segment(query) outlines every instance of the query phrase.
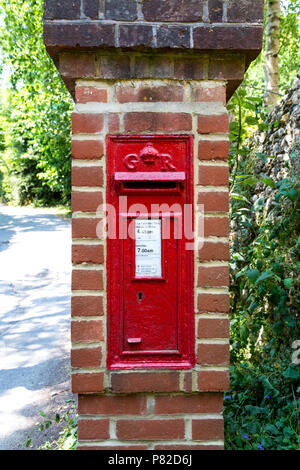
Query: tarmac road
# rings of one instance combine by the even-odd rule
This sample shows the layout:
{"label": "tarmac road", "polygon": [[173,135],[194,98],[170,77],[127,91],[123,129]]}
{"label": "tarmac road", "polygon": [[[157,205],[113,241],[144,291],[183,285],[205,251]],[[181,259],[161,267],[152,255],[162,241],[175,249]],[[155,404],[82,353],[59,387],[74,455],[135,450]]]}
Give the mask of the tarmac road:
{"label": "tarmac road", "polygon": [[70,221],[43,209],[11,207],[0,205],[0,450],[11,450],[24,449],[27,438],[31,439],[31,448],[35,449],[47,440],[57,437],[58,431],[54,425],[45,433],[39,432],[35,423],[43,421],[40,410],[50,417],[57,412],[62,413],[67,407],[66,400],[72,398],[70,387],[70,370],[69,357],[70,345],[69,330],[71,251]]}

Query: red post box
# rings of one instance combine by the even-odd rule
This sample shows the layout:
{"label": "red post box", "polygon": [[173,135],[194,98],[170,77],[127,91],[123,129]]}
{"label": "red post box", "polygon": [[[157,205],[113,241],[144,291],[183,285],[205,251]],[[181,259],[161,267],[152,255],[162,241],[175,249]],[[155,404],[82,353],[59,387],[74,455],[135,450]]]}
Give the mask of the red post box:
{"label": "red post box", "polygon": [[107,264],[108,307],[108,367],[112,369],[145,367],[158,368],[190,368],[194,363],[193,276],[192,230],[193,226],[193,195],[192,138],[188,136],[108,136],[108,162],[107,202],[115,209],[109,211],[108,224],[115,224],[114,230],[108,227],[108,233],[114,236],[108,236]]}

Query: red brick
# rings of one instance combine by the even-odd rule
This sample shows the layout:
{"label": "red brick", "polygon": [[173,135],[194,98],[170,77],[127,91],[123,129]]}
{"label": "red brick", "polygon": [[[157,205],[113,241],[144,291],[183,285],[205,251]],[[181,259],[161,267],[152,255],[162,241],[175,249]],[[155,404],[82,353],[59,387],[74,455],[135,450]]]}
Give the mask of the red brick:
{"label": "red brick", "polygon": [[[207,50],[213,50],[214,52],[218,50],[232,51],[236,50],[245,51],[256,51],[260,50],[262,41],[262,26],[250,25],[237,26],[233,25],[228,26],[226,25],[201,25],[194,28],[193,33],[194,49]],[[224,78],[223,76],[214,76],[213,74],[208,76],[215,79]],[[230,64],[231,68],[235,68],[234,59],[232,59]],[[245,73],[245,69],[242,71],[241,69],[241,73]],[[223,61],[227,62],[224,56]]]}
{"label": "red brick", "polygon": [[212,23],[218,22],[222,22],[223,14],[223,0],[209,0],[208,6],[209,12],[209,16],[211,24]]}
{"label": "red brick", "polygon": [[95,22],[84,22],[52,22],[44,23],[44,42],[47,46],[48,51],[53,53],[57,52],[58,46],[63,49],[67,49],[74,48],[74,50],[86,49],[96,47],[115,47],[115,24],[106,24]]}
{"label": "red brick", "polygon": [[204,365],[229,365],[229,344],[198,344],[197,353],[197,363]]}
{"label": "red brick", "polygon": [[206,419],[200,420],[192,419],[192,438],[195,440],[224,440],[224,424],[222,419]]}
{"label": "red brick", "polygon": [[198,195],[198,204],[204,205],[204,212],[214,212],[216,213],[221,212],[229,212],[229,194],[227,191],[219,192],[212,191],[210,192],[200,192]]}
{"label": "red brick", "polygon": [[83,238],[96,239],[98,238],[97,233],[97,226],[100,220],[99,219],[79,218],[73,218],[72,221],[72,238]]}
{"label": "red brick", "polygon": [[100,6],[100,0],[84,0],[83,3],[83,9],[84,15],[92,19],[98,19],[98,17]]}
{"label": "red brick", "polygon": [[181,58],[174,61],[174,78],[184,80],[200,80],[205,78],[205,60],[202,58],[197,58],[194,57],[190,58]]}
{"label": "red brick", "polygon": [[78,103],[99,102],[107,102],[108,96],[107,91],[108,90],[90,86],[77,86],[76,89],[76,102]]}
{"label": "red brick", "polygon": [[100,61],[99,72],[99,77],[107,79],[122,79],[131,78],[130,56],[125,56],[119,55],[117,56],[111,55],[109,56],[102,56]]}
{"label": "red brick", "polygon": [[229,131],[229,119],[227,114],[222,114],[224,115],[213,115],[203,116],[199,115],[198,118],[198,131],[200,134],[217,133],[228,133]]}
{"label": "red brick", "polygon": [[71,366],[75,368],[89,368],[87,367],[93,368],[100,367],[102,356],[102,348],[98,347],[97,348],[93,348],[71,349]]}
{"label": "red brick", "polygon": [[103,298],[100,296],[76,296],[71,298],[71,311],[73,317],[80,316],[101,316],[104,314],[103,305]]}
{"label": "red brick", "polygon": [[210,394],[185,395],[157,396],[155,398],[155,414],[172,414],[207,413],[221,413],[223,406],[223,398],[222,394],[215,394]]}
{"label": "red brick", "polygon": [[253,0],[232,0],[228,5],[227,16],[228,14],[228,22],[241,23],[254,23],[263,21],[264,13],[264,0],[259,0],[253,3]]}
{"label": "red brick", "polygon": [[157,47],[160,48],[190,48],[190,27],[183,25],[161,25],[157,27],[156,35]]}
{"label": "red brick", "polygon": [[229,182],[229,168],[226,166],[199,166],[199,185],[208,186],[228,186]]}
{"label": "red brick", "polygon": [[52,1],[48,0],[45,4],[44,13],[44,19],[80,19],[80,0],[74,0]]}
{"label": "red brick", "polygon": [[228,243],[218,242],[211,242],[205,241],[207,242],[204,242],[203,246],[198,252],[198,257],[199,261],[228,261],[229,259],[229,245]]}
{"label": "red brick", "polygon": [[197,338],[229,338],[230,331],[229,330],[229,319],[226,318],[222,319],[204,318],[200,318],[198,322],[198,327]]}
{"label": "red brick", "polygon": [[147,397],[145,396],[132,395],[126,396],[111,396],[108,395],[104,396],[78,396],[78,413],[84,415],[92,414],[111,415],[141,415],[146,413],[146,405]]}
{"label": "red brick", "polygon": [[227,217],[205,217],[204,222],[204,237],[214,236],[219,237],[228,237],[229,235],[229,218]]}
{"label": "red brick", "polygon": [[169,113],[134,112],[130,113],[127,113],[124,120],[125,132],[130,132],[134,133],[143,132],[155,132],[160,131],[165,132],[188,131],[192,130],[192,117],[190,114],[182,113]]}
{"label": "red brick", "polygon": [[82,263],[86,263],[103,264],[104,262],[104,249],[103,245],[72,245],[72,262],[78,264]]}
{"label": "red brick", "polygon": [[196,88],[194,93],[195,99],[195,101],[200,102],[220,102],[224,104],[226,104],[226,87],[224,86],[219,86],[215,87],[209,88],[202,87],[198,87]]}
{"label": "red brick", "polygon": [[59,71],[63,77],[87,78],[91,78],[96,77],[96,57],[93,53],[68,53],[60,54],[59,61]]}
{"label": "red brick", "polygon": [[73,321],[71,324],[71,334],[72,342],[91,342],[102,341],[104,340],[103,325],[102,319],[95,321]]}
{"label": "red brick", "polygon": [[110,0],[106,1],[105,10],[105,18],[108,19],[126,21],[133,21],[137,19],[137,2],[134,0],[126,0],[121,2],[118,0]]}
{"label": "red brick", "polygon": [[127,47],[146,46],[151,47],[153,44],[153,29],[151,25],[139,24],[131,24],[127,25],[121,24],[119,28],[119,47]]}
{"label": "red brick", "polygon": [[156,450],[223,450],[225,446],[221,445],[192,445],[194,444],[188,445],[163,445],[159,444],[161,445],[155,445],[154,448]]}
{"label": "red brick", "polygon": [[94,440],[109,439],[109,419],[87,420],[89,419],[79,419],[78,424],[78,440]]}
{"label": "red brick", "polygon": [[184,438],[185,428],[185,424],[183,419],[178,419],[172,420],[168,419],[162,420],[146,420],[141,419],[137,420],[119,420],[117,423],[117,438],[125,440],[159,440],[180,439]]}
{"label": "red brick", "polygon": [[198,22],[202,20],[203,14],[203,0],[174,0],[167,2],[163,2],[160,0],[149,0],[144,2],[142,8],[143,14],[146,21],[173,22]]}
{"label": "red brick", "polygon": [[102,271],[94,270],[75,270],[75,268],[72,272],[72,290],[103,290],[104,285],[103,282],[103,275]]}
{"label": "red brick", "polygon": [[213,392],[211,391],[222,392],[229,390],[229,370],[222,371],[216,370],[211,370],[207,371],[203,370],[198,373],[198,391],[208,391]]}
{"label": "red brick", "polygon": [[72,171],[72,185],[75,186],[98,187],[102,187],[104,178],[103,177],[103,168],[95,166],[93,167],[77,167],[73,166]]}
{"label": "red brick", "polygon": [[72,204],[72,211],[74,212],[78,211],[87,212],[96,212],[99,206],[103,201],[103,197],[101,192],[94,191],[92,192],[79,192],[73,191],[71,196]]}
{"label": "red brick", "polygon": [[85,394],[84,393],[90,394],[88,393],[100,393],[104,391],[104,373],[80,373],[76,374],[72,374],[72,392],[75,393]]}
{"label": "red brick", "polygon": [[102,159],[104,151],[103,142],[99,140],[72,140],[72,159],[88,159],[92,160],[97,159]]}
{"label": "red brick", "polygon": [[197,285],[200,287],[220,287],[229,285],[229,268],[226,266],[218,267],[200,266],[198,269],[198,281]]}
{"label": "red brick", "polygon": [[228,160],[229,156],[229,141],[209,141],[201,140],[200,142],[199,140],[198,157],[201,160]]}
{"label": "red brick", "polygon": [[120,128],[120,119],[118,114],[112,113],[108,115],[108,129],[110,133],[115,133],[119,132]]}
{"label": "red brick", "polygon": [[[245,60],[243,56],[226,58],[222,57],[219,58],[211,56],[209,60],[208,78],[214,80],[237,80],[239,81],[243,79],[245,72]],[[258,36],[257,40],[260,40],[259,36],[260,36],[261,32],[257,30]],[[256,32],[254,29],[251,33]]]}
{"label": "red brick", "polygon": [[144,56],[135,56],[135,67],[134,72],[135,78],[158,78],[156,77],[164,78],[168,78],[173,77],[173,60],[165,56]]}
{"label": "red brick", "polygon": [[103,129],[103,115],[94,113],[81,113],[83,114],[76,113],[72,113],[72,133],[74,134],[87,133],[85,134],[94,133],[100,133]]}
{"label": "red brick", "polygon": [[167,392],[178,391],[180,390],[179,377],[179,373],[174,371],[167,372],[151,373],[140,373],[142,372],[134,373],[112,373],[111,378],[111,382],[112,392],[117,393],[160,392]]}
{"label": "red brick", "polygon": [[124,86],[120,86],[117,88],[116,95],[117,101],[121,103],[134,102],[179,102],[183,101],[184,93],[184,88],[180,86],[171,85],[169,86],[143,87]]}
{"label": "red brick", "polygon": [[192,382],[192,373],[190,372],[185,372],[184,377],[184,391],[187,392],[192,392],[193,385]]}
{"label": "red brick", "polygon": [[229,313],[229,294],[208,294],[204,293],[198,295],[198,304],[197,308],[199,313]]}

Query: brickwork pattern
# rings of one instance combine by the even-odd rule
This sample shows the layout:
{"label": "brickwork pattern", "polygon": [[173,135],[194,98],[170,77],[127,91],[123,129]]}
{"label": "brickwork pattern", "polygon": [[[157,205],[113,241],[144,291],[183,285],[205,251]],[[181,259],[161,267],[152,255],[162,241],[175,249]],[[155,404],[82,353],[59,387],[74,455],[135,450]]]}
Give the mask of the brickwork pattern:
{"label": "brickwork pattern", "polygon": [[182,394],[161,395],[147,394],[117,395],[80,395],[78,400],[79,422],[79,450],[96,449],[120,449],[127,450],[138,449],[145,450],[172,449],[183,450],[187,449],[204,450],[223,450],[223,443],[222,394],[218,393]]}
{"label": "brickwork pattern", "polygon": [[[229,254],[228,235],[228,121],[225,105],[226,82],[196,80],[189,82],[162,80],[115,80],[109,84],[103,80],[79,79],[76,86],[77,103],[73,115],[72,162],[72,235],[73,239],[72,256],[73,265],[72,284],[72,391],[79,394],[79,440],[81,449],[127,448],[132,449],[223,449],[222,393],[229,386],[229,331],[228,258]],[[191,370],[138,370],[107,371],[106,366],[106,245],[99,222],[103,212],[97,212],[99,205],[105,202],[106,182],[106,154],[105,137],[112,132],[118,134],[190,134],[194,136],[195,204],[204,204],[204,213],[196,225],[195,286],[196,366]],[[201,220],[204,220],[204,237],[201,233]]]}
{"label": "brickwork pattern", "polygon": [[263,0],[257,0],[159,0],[124,0],[121,2],[118,0],[46,0],[45,7],[44,18],[50,20],[59,19],[72,20],[112,20],[118,22],[122,22],[131,21],[137,24],[142,21],[148,23],[148,22],[171,23],[190,23],[197,22],[218,23],[222,22],[235,23],[261,23],[263,12]]}
{"label": "brickwork pattern", "polygon": [[66,50],[71,47],[75,49],[101,48],[150,49],[200,50],[242,51],[253,56],[258,55],[262,42],[262,26],[264,11],[264,0],[121,0],[46,0],[44,14],[44,37],[46,46],[51,56],[55,58],[59,50]]}
{"label": "brickwork pattern", "polygon": [[[112,53],[108,54],[103,52],[87,53],[79,52],[75,53],[61,53],[59,64],[60,72],[65,79],[76,77],[84,79],[120,79],[143,78],[147,79],[156,78],[165,78],[179,80],[242,80],[245,70],[245,60],[243,55],[230,53],[221,56],[217,53],[212,56],[205,54],[192,55],[187,58],[173,54],[158,54],[153,57],[140,53]],[[79,91],[80,95],[75,98],[82,103],[90,101],[106,101],[105,90],[97,91],[93,87],[89,90],[90,96],[86,96],[87,91],[83,88]],[[194,98],[198,101],[209,101],[209,95],[203,98],[200,93],[209,93],[209,90],[198,89]],[[169,101],[165,95],[162,101]],[[130,97],[134,101],[140,101],[136,98]]]}

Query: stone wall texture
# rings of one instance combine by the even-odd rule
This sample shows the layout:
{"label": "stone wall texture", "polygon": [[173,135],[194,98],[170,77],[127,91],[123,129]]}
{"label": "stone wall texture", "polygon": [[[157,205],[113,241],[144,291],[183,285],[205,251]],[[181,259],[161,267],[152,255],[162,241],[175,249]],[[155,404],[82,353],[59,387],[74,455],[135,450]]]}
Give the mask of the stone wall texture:
{"label": "stone wall texture", "polygon": [[[274,157],[269,159],[265,162],[261,160],[257,159],[256,163],[255,174],[263,176],[267,175],[277,182],[289,176],[300,179],[300,68],[298,74],[292,86],[289,90],[286,96],[282,97],[278,104],[268,117],[267,122],[270,126],[266,132],[259,133],[252,138],[252,144],[258,152]],[[274,190],[270,187],[266,187],[262,183],[258,183],[255,187],[253,198],[253,203],[259,197],[265,195],[266,208],[268,212],[274,203]],[[285,166],[286,162],[290,162],[290,170]]]}

